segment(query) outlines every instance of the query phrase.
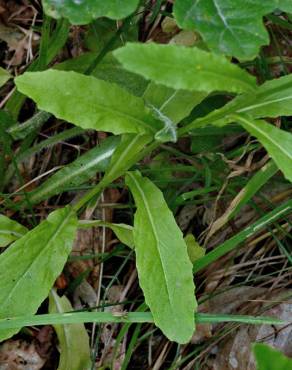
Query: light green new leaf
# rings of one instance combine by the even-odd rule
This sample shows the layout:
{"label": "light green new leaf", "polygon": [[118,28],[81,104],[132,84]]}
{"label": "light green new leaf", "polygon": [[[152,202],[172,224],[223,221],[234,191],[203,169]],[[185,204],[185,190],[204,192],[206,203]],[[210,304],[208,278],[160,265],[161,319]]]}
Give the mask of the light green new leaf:
{"label": "light green new leaf", "polygon": [[107,17],[113,19],[122,19],[134,12],[138,5],[139,0],[65,0],[43,0],[43,5],[46,13],[51,16],[56,18],[63,17],[68,18],[72,24],[88,24],[93,20],[100,17]]}
{"label": "light green new leaf", "polygon": [[284,175],[288,180],[292,182],[292,134],[278,128],[277,127],[262,120],[253,120],[249,117],[234,115],[234,119],[238,121],[251,135],[256,137],[265,148],[270,156],[275,162]]}
{"label": "light green new leaf", "polygon": [[110,162],[111,157],[119,143],[120,139],[119,137],[109,137],[98,146],[86,152],[74,161],[58,171],[35,190],[29,193],[28,194],[31,204],[36,204],[54,195],[59,194],[66,190],[67,188],[80,186],[94,177],[98,171],[104,172],[107,168]]}
{"label": "light green new leaf", "polygon": [[292,370],[292,360],[279,351],[268,345],[263,343],[255,343],[253,346],[253,350],[256,360],[257,366],[257,370]]}
{"label": "light green new leaf", "polygon": [[261,45],[265,45],[269,43],[269,35],[263,24],[263,16],[274,10],[282,0],[270,0],[266,1],[260,0],[244,0],[240,1],[236,0],[176,0],[174,7],[174,14],[179,26],[184,29],[195,30],[199,31],[210,49],[228,55],[236,56],[241,59],[253,59],[258,53]]}
{"label": "light green new leaf", "polygon": [[[47,296],[56,279],[61,272],[71,250],[77,227],[77,220],[76,216],[69,207],[67,207],[53,212],[48,216],[47,220],[43,221],[35,228],[13,243],[5,252],[0,255],[0,318],[14,317],[23,315],[34,314],[40,305]],[[10,337],[19,330],[4,330],[0,332],[0,341]]]}
{"label": "light green new leaf", "polygon": [[[57,334],[59,342],[60,356],[58,370],[89,370],[91,362],[90,353],[89,337],[84,325],[85,324],[79,323],[78,324],[64,325],[54,325],[54,328]],[[73,311],[73,309],[69,301],[66,296],[59,297],[56,291],[53,289],[50,294],[49,299],[49,313],[58,313],[60,314]]]}
{"label": "light green new leaf", "polygon": [[143,99],[132,95],[123,89],[116,85],[90,76],[86,76],[72,71],[47,70],[42,72],[27,72],[15,79],[18,90],[35,101],[40,109],[52,113],[58,118],[66,120],[85,129],[92,129],[110,132],[115,134],[130,133],[154,133],[161,128],[161,123],[154,119],[149,109],[145,107]]}
{"label": "light green new leaf", "polygon": [[171,141],[175,143],[177,139],[176,124],[191,113],[192,109],[202,101],[208,94],[203,92],[197,92],[182,90],[175,90],[163,85],[158,85],[153,82],[150,82],[143,96],[146,102],[153,110],[155,116],[164,123],[164,128],[159,131],[155,134],[155,139],[161,142]]}
{"label": "light green new leaf", "polygon": [[195,328],[194,319],[196,304],[192,271],[192,265],[189,259],[186,245],[181,232],[176,223],[173,215],[167,205],[160,190],[148,179],[143,177],[137,172],[129,172],[126,176],[126,182],[132,192],[137,208],[134,221],[134,238],[136,257],[136,261],[140,285],[144,293],[146,303],[150,307],[155,323],[169,339],[184,344],[190,340]]}
{"label": "light green new leaf", "polygon": [[113,53],[126,69],[139,74],[146,78],[150,79],[159,84],[162,84],[174,89],[180,89],[194,91],[199,91],[209,93],[215,91],[225,91],[239,93],[253,91],[256,85],[255,78],[237,66],[228,61],[225,57],[207,52],[197,48],[191,48],[175,45],[164,45],[152,43],[145,44],[131,43],[127,43],[124,47],[117,49]]}
{"label": "light green new leaf", "polygon": [[7,72],[4,68],[0,67],[0,87],[1,87],[12,77],[9,72]]}
{"label": "light green new leaf", "polygon": [[201,103],[201,102],[208,94],[204,92],[180,90],[175,90],[171,88],[151,82],[148,86],[143,96],[146,102],[154,106],[163,114],[173,121],[174,124],[178,124],[181,120],[189,115],[194,107]]}
{"label": "light green new leaf", "polygon": [[15,221],[3,215],[0,215],[0,247],[4,247],[6,246],[12,242],[20,238],[27,233],[28,229],[22,225]]}
{"label": "light green new leaf", "polygon": [[187,246],[188,254],[191,262],[193,263],[204,256],[206,251],[205,248],[201,247],[192,234],[187,234],[184,239]]}
{"label": "light green new leaf", "polygon": [[126,245],[133,250],[134,246],[133,231],[133,227],[129,225],[125,224],[119,224],[107,222],[100,220],[79,220],[78,226],[82,228],[101,227],[106,227],[111,229],[116,235],[121,242]]}

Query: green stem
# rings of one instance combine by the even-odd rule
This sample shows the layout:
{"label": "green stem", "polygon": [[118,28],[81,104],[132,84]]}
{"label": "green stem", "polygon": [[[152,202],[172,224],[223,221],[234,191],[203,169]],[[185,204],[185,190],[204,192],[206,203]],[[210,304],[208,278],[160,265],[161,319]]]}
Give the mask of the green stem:
{"label": "green stem", "polygon": [[[153,323],[154,321],[151,312],[131,312],[118,315],[110,312],[69,312],[71,313],[33,315],[20,317],[1,319],[0,322],[0,330],[15,329],[26,326],[49,325],[58,325],[84,323],[90,323],[94,322],[99,323]],[[260,316],[237,315],[221,314],[213,314],[195,313],[195,319],[196,323],[212,323],[235,322],[247,324],[256,324],[261,325],[265,324],[276,325],[282,325],[289,324],[289,322],[270,317]]]}
{"label": "green stem", "polygon": [[101,180],[94,188],[90,190],[73,206],[73,210],[76,212],[78,211],[85,205],[93,198],[99,196],[103,190],[115,180],[122,175],[136,163],[152,152],[155,149],[159,147],[160,143],[155,142],[151,142],[140,154],[139,152],[138,156],[135,154],[124,171],[123,173],[119,173],[115,176],[112,176],[111,171],[107,172]]}

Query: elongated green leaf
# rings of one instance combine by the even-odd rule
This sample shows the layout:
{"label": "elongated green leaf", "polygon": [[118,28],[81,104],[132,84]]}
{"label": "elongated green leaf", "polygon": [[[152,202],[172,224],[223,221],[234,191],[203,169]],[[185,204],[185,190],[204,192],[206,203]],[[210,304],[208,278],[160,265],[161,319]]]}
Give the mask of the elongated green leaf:
{"label": "elongated green leaf", "polygon": [[[260,86],[254,94],[244,95],[233,100],[232,104],[238,107],[236,111],[239,113],[247,113],[254,118],[269,117],[287,116],[292,114],[292,75],[288,75],[280,78],[269,81]],[[230,107],[232,107],[230,102]]]}
{"label": "elongated green leaf", "polygon": [[[47,296],[55,280],[61,272],[71,250],[71,246],[74,238],[77,227],[77,221],[76,216],[69,207],[55,211],[50,214],[46,220],[11,245],[5,252],[0,255],[0,318],[12,317],[35,313],[42,302]],[[0,341],[8,338],[19,330],[4,330],[0,332]]]}
{"label": "elongated green leaf", "polygon": [[175,45],[163,45],[151,43],[145,44],[131,43],[127,43],[125,47],[117,49],[113,53],[126,69],[139,74],[146,78],[175,89],[181,89],[193,91],[199,91],[208,93],[219,90],[238,93],[243,92],[253,91],[256,85],[254,78],[246,72],[228,61],[225,57],[207,52],[196,48],[191,48]]}
{"label": "elongated green leaf", "polygon": [[280,218],[292,213],[292,200],[288,200],[288,201],[278,207],[272,211],[266,214],[253,224],[249,226],[231,238],[227,240],[200,259],[195,262],[193,268],[193,272],[196,273],[217,260],[221,257],[225,255],[229,252],[237,248],[243,242],[248,238],[253,235],[266,226]]}
{"label": "elongated green leaf", "polygon": [[132,95],[116,85],[105,81],[99,80],[91,76],[86,76],[72,71],[68,72],[53,70],[49,70],[42,72],[28,72],[15,79],[16,84],[19,91],[33,99],[37,103],[39,108],[55,115],[57,118],[64,119],[76,125],[86,129],[93,129],[111,132],[115,134],[128,133],[155,133],[161,126],[160,122],[154,119],[149,109],[145,107],[144,103],[142,99]]}
{"label": "elongated green leaf", "polygon": [[174,8],[174,14],[178,23],[181,28],[198,30],[211,50],[243,59],[252,59],[258,54],[260,46],[270,43],[268,33],[263,24],[263,16],[274,10],[277,7],[284,9],[291,9],[291,5],[288,0],[271,0],[267,1],[257,0],[245,0],[241,1],[235,0],[176,0]]}
{"label": "elongated green leaf", "polygon": [[43,0],[43,5],[46,12],[49,15],[56,18],[63,17],[68,18],[72,24],[87,24],[96,18],[104,16],[113,19],[121,19],[129,15],[134,12],[138,5],[139,1],[137,0],[97,0]]}
{"label": "elongated green leaf", "polygon": [[257,366],[257,370],[292,370],[292,359],[287,357],[279,351],[268,345],[263,343],[255,343],[253,346],[253,350],[256,360]]}
{"label": "elongated green leaf", "polygon": [[74,161],[57,172],[42,184],[34,191],[28,193],[31,204],[36,204],[54,195],[59,194],[69,188],[78,186],[93,178],[98,171],[105,171],[110,162],[110,159],[114,152],[119,142],[120,138],[118,137],[109,137],[100,145],[86,152]]}
{"label": "elongated green leaf", "polygon": [[[87,331],[82,323],[67,325],[54,325],[58,337],[60,350],[60,357],[58,370],[89,370],[91,362],[90,353],[89,339]],[[63,313],[73,311],[73,309],[69,301],[66,296],[59,297],[56,291],[53,289],[50,294],[49,299],[49,313]]]}
{"label": "elongated green leaf", "polygon": [[0,87],[2,86],[12,77],[9,72],[7,72],[4,68],[0,67]]}
{"label": "elongated green leaf", "polygon": [[0,215],[0,247],[4,247],[11,243],[12,242],[20,238],[28,232],[27,228],[15,221],[3,215]]}
{"label": "elongated green leaf", "polygon": [[133,227],[129,225],[125,224],[121,224],[111,223],[100,220],[94,220],[90,221],[86,220],[80,220],[78,224],[78,226],[82,228],[99,227],[106,227],[111,229],[116,235],[121,242],[126,245],[132,249],[134,248],[133,229]]}
{"label": "elongated green leaf", "polygon": [[249,132],[249,133],[257,138],[265,148],[270,156],[275,162],[284,175],[288,180],[292,182],[292,134],[288,132],[282,130],[273,125],[266,122],[262,120],[253,120],[247,117],[237,115],[233,117]]}
{"label": "elongated green leaf", "polygon": [[[197,119],[188,125],[188,129],[188,130],[208,124],[212,123],[212,124],[220,126],[224,125],[232,121],[231,114],[234,113],[244,113],[254,118],[286,116],[292,115],[292,75],[287,75],[264,83],[256,89],[253,93],[249,94],[249,93],[238,96],[230,102],[219,109],[213,111],[204,117]],[[183,128],[186,132],[187,129]]]}
{"label": "elongated green leaf", "polygon": [[146,303],[150,307],[155,323],[169,339],[182,343],[189,342],[194,330],[194,314],[196,306],[192,273],[192,266],[189,259],[185,242],[172,214],[167,205],[160,190],[148,179],[143,177],[137,172],[129,172],[126,177],[126,182],[134,197],[137,208],[134,224],[134,239],[138,273],[140,284],[145,296]]}

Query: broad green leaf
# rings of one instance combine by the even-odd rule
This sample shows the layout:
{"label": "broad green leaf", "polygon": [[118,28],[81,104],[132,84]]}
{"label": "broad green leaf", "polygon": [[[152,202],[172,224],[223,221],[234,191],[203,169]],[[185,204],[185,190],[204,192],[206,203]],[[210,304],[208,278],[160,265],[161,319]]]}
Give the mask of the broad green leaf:
{"label": "broad green leaf", "polygon": [[[263,24],[263,16],[274,10],[277,6],[281,7],[282,0],[271,0],[267,1],[259,0],[244,0],[240,1],[236,0],[176,0],[174,7],[174,14],[179,26],[184,29],[195,30],[199,31],[210,49],[223,54],[235,56],[241,59],[253,59],[258,53],[261,45],[265,45],[269,43],[269,35]],[[285,8],[288,4],[283,4]],[[287,3],[287,0],[283,1]]]}
{"label": "broad green leaf", "polygon": [[[58,370],[86,370],[90,369],[91,361],[90,352],[89,337],[84,325],[85,324],[79,323],[78,324],[64,325],[53,325],[59,341],[60,358],[58,368]],[[69,301],[65,295],[60,298],[54,288],[49,295],[49,313],[64,313],[74,311]]]}
{"label": "broad green leaf", "polygon": [[53,114],[58,118],[66,120],[85,129],[92,129],[111,132],[115,134],[128,133],[154,133],[161,127],[161,123],[154,119],[150,111],[144,104],[142,99],[132,95],[118,86],[102,80],[99,80],[91,76],[86,76],[72,71],[68,72],[53,70],[49,70],[42,72],[28,72],[15,79],[16,84],[19,91],[31,98],[36,102],[39,108]]}
{"label": "broad green leaf", "polygon": [[150,79],[159,84],[162,84],[174,89],[179,89],[209,93],[215,91],[225,91],[239,93],[253,91],[256,85],[255,78],[239,67],[228,61],[225,57],[207,52],[196,48],[191,48],[175,45],[164,45],[152,43],[145,44],[131,43],[127,43],[126,46],[118,49],[113,52],[114,56],[121,62],[125,69],[139,74],[148,79]]}
{"label": "broad green leaf", "polygon": [[4,247],[11,243],[12,242],[20,238],[26,234],[28,230],[27,228],[15,221],[5,216],[0,214],[0,247]]}
{"label": "broad green leaf", "polygon": [[148,179],[143,177],[137,172],[128,172],[126,176],[126,182],[132,192],[137,208],[134,221],[134,238],[136,257],[136,261],[140,285],[144,293],[146,303],[150,307],[155,323],[169,339],[181,343],[185,343],[189,341],[194,331],[194,315],[196,308],[192,270],[192,265],[189,259],[186,245],[181,232],[176,223],[173,215],[167,205],[160,190]]}
{"label": "broad green leaf", "polygon": [[[34,314],[40,305],[47,296],[56,279],[61,272],[71,250],[77,227],[77,220],[76,216],[69,207],[52,212],[48,218],[15,242],[0,255],[0,318],[14,317],[24,315]],[[10,337],[19,330],[4,330],[0,332],[0,341]]]}
{"label": "broad green leaf", "polygon": [[106,227],[111,229],[116,235],[121,242],[126,245],[133,250],[134,246],[133,231],[133,227],[129,225],[125,224],[119,224],[107,222],[100,220],[79,220],[78,226],[82,228],[99,227]]}
{"label": "broad green leaf", "polygon": [[71,187],[77,187],[93,178],[99,171],[104,172],[107,168],[110,162],[110,160],[120,140],[120,137],[109,137],[99,145],[88,151],[79,157],[74,161],[58,171],[36,189],[28,194],[31,204],[36,204],[55,195],[59,194]]}
{"label": "broad green leaf", "polygon": [[43,0],[43,5],[46,13],[55,18],[64,17],[69,19],[72,24],[88,24],[93,20],[100,17],[107,17],[113,19],[122,19],[134,12],[138,5],[139,0],[65,0]]}
{"label": "broad green leaf", "polygon": [[197,260],[204,256],[206,251],[205,248],[201,247],[198,243],[195,238],[192,234],[189,234],[185,236],[184,240],[187,246],[188,254],[190,261],[193,263]]}
{"label": "broad green leaf", "polygon": [[265,148],[270,156],[275,162],[284,175],[288,180],[292,182],[292,134],[278,128],[277,127],[262,120],[252,120],[251,118],[237,115],[233,117],[252,135],[256,137],[261,143]]}
{"label": "broad green leaf", "polygon": [[12,77],[9,72],[7,72],[4,68],[0,67],[0,87],[1,87]]}
{"label": "broad green leaf", "polygon": [[281,352],[266,344],[262,343],[255,343],[253,346],[253,350],[256,360],[257,366],[257,370],[292,370],[292,359],[287,357]]}

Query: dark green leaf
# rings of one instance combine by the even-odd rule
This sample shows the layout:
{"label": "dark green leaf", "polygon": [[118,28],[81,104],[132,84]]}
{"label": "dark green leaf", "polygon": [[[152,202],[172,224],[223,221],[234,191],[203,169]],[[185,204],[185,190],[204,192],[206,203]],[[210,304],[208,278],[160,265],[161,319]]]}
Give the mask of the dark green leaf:
{"label": "dark green leaf", "polygon": [[[174,14],[178,23],[181,28],[199,31],[210,49],[227,55],[231,55],[243,59],[252,59],[258,54],[260,46],[270,43],[268,33],[264,26],[262,17],[277,7],[275,0],[264,1],[260,0],[246,0],[239,2],[236,0],[176,0],[174,8]],[[279,4],[282,1],[278,0]]]}
{"label": "dark green leaf", "polygon": [[68,18],[72,24],[88,24],[94,19],[101,17],[107,17],[113,19],[121,19],[134,12],[138,5],[139,0],[65,0],[43,0],[43,5],[46,12],[49,15],[56,18],[63,17]]}

